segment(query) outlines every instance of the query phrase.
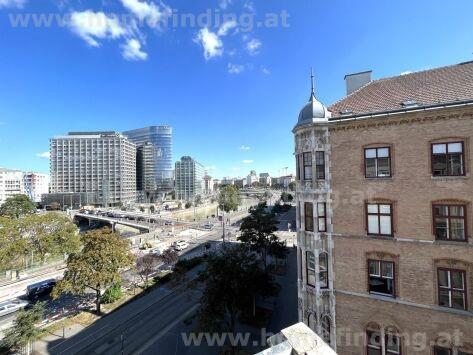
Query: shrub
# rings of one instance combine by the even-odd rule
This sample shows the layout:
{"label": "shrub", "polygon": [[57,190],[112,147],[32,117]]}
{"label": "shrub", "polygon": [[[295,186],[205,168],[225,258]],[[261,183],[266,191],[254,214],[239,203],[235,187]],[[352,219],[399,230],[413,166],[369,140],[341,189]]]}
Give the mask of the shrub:
{"label": "shrub", "polygon": [[103,294],[101,299],[102,303],[107,304],[115,302],[119,300],[123,295],[123,293],[121,287],[121,283],[116,283],[107,289]]}

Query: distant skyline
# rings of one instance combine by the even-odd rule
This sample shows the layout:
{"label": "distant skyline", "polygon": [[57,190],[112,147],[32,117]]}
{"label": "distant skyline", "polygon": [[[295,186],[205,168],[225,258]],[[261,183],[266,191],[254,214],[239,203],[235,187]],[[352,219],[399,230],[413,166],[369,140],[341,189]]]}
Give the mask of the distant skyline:
{"label": "distant skyline", "polygon": [[[192,156],[207,167],[212,177],[245,176],[252,170],[279,175],[286,166],[289,174],[295,172],[292,131],[299,112],[310,96],[310,68],[314,67],[317,97],[327,106],[345,96],[344,74],[373,69],[373,79],[473,60],[473,28],[470,23],[473,4],[470,0],[451,1],[447,5],[426,0],[386,2],[370,0],[355,4],[349,0],[333,2],[308,0],[203,0],[199,1],[181,0],[93,0],[85,2],[78,0],[0,0],[0,167],[49,173],[49,138],[72,131],[114,130],[119,132],[154,125],[171,125],[174,131],[174,161],[185,155]],[[34,24],[42,13],[44,17],[42,25]]]}

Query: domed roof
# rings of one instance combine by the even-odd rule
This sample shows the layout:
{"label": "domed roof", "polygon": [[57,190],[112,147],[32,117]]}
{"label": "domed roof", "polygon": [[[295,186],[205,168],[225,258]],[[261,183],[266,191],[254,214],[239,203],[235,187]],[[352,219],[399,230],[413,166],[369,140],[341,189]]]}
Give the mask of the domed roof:
{"label": "domed roof", "polygon": [[330,113],[324,105],[316,99],[314,94],[312,94],[310,99],[308,103],[303,107],[299,114],[298,121],[298,125],[301,124],[311,123],[319,121],[327,121],[330,116]]}
{"label": "domed roof", "polygon": [[312,90],[311,95],[309,101],[302,109],[299,114],[297,126],[302,125],[319,122],[326,122],[331,117],[331,113],[321,102],[316,99],[314,87],[314,78],[313,73],[311,77],[312,79]]}

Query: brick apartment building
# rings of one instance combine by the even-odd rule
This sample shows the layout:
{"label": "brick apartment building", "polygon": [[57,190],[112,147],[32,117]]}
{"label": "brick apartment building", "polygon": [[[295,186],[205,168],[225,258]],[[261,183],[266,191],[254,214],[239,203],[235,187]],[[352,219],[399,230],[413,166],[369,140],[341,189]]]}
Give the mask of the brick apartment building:
{"label": "brick apartment building", "polygon": [[299,319],[324,337],[339,354],[393,355],[397,354],[462,355],[473,354],[473,183],[473,61],[436,69],[372,81],[370,71],[346,76],[348,96],[327,108],[317,100],[313,90],[309,102],[302,110],[294,130],[297,167],[297,207],[299,276]]}

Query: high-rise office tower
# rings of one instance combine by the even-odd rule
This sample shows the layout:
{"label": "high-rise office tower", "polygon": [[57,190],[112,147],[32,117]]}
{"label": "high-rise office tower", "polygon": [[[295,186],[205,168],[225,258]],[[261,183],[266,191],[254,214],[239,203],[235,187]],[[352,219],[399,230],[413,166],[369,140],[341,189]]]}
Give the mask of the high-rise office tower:
{"label": "high-rise office tower", "polygon": [[203,181],[205,173],[205,169],[203,165],[192,158],[188,156],[183,156],[181,160],[176,162],[175,166],[176,178],[175,190],[177,200],[183,200],[190,201],[194,199],[194,197],[203,193]]}
{"label": "high-rise office tower", "polygon": [[107,206],[115,206],[135,201],[136,197],[136,146],[125,137],[117,132],[72,132],[67,135],[54,138],[50,140],[50,147],[51,159],[50,163],[51,177],[51,194],[95,193],[95,201],[82,201],[82,204],[91,203]]}
{"label": "high-rise office tower", "polygon": [[155,160],[154,164],[155,168],[155,179],[158,192],[167,192],[172,190],[173,186],[173,169],[172,146],[172,127],[168,126],[152,126],[123,132],[125,136],[139,147],[144,145],[147,143],[151,143],[155,148]]}

